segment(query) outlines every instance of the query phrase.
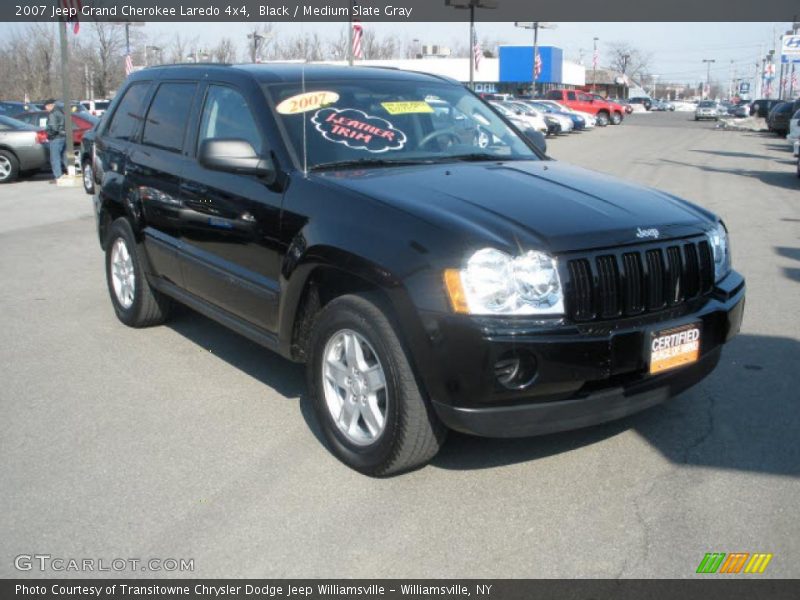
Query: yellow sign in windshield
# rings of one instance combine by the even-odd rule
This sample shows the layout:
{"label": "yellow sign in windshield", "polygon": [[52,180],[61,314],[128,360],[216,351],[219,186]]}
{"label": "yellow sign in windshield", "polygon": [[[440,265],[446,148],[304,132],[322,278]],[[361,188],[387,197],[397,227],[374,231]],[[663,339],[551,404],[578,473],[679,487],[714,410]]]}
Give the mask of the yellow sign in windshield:
{"label": "yellow sign in windshield", "polygon": [[391,115],[396,115],[420,113],[433,113],[434,111],[432,107],[425,101],[406,101],[404,102],[385,102],[381,103],[384,109]]}

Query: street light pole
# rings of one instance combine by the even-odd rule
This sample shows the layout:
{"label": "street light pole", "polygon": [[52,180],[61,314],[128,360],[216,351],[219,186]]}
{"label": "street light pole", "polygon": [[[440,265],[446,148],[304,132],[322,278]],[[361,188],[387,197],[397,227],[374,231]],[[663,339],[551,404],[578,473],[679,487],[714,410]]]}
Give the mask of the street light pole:
{"label": "street light pole", "polygon": [[592,76],[593,82],[593,89],[596,93],[596,81],[597,55],[597,43],[599,39],[598,37],[594,37],[593,40],[593,58],[592,56],[593,64]]}
{"label": "street light pole", "polygon": [[[710,81],[710,73],[711,63],[715,63],[715,59],[703,59],[702,62],[707,64],[707,82],[708,96],[710,96],[711,88]],[[707,97],[704,99],[708,99]]]}
{"label": "street light pole", "polygon": [[469,56],[469,88],[474,90],[474,61],[475,39],[475,8],[488,9],[492,9],[497,8],[498,0],[445,0],[445,6],[449,6],[458,9],[469,9],[470,13],[470,26],[469,30],[470,34],[469,48],[468,52]]}
{"label": "street light pole", "polygon": [[257,62],[259,48],[261,44],[265,37],[257,33],[257,30],[255,30],[251,33],[247,35],[248,39],[253,39],[253,45],[251,51],[252,64]]}

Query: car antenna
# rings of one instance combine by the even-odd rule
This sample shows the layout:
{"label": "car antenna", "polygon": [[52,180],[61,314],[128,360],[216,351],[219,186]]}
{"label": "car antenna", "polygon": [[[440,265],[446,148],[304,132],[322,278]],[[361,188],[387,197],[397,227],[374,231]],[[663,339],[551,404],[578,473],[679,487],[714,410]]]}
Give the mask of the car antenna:
{"label": "car antenna", "polygon": [[[308,178],[307,144],[307,133],[306,126],[308,113],[303,113],[302,118],[303,155],[303,167],[304,177]],[[305,69],[308,59],[307,55],[308,49],[308,45],[304,44],[306,53],[303,58],[303,63],[301,69],[301,94],[306,94]],[[305,34],[304,29],[304,19],[301,22],[301,35],[304,39]]]}

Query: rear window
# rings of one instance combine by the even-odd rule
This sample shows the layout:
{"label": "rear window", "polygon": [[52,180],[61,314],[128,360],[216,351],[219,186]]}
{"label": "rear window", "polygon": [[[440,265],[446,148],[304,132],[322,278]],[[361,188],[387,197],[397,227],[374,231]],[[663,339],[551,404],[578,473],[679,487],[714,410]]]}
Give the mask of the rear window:
{"label": "rear window", "polygon": [[545,97],[548,99],[559,100],[563,99],[562,98],[562,94],[560,91],[552,90],[548,91]]}
{"label": "rear window", "polygon": [[164,83],[159,86],[146,117],[142,143],[151,146],[174,152],[180,152],[183,147],[183,142],[191,106],[193,102],[197,84],[193,83]]}
{"label": "rear window", "polygon": [[112,138],[124,140],[131,140],[138,130],[139,123],[142,119],[141,113],[142,109],[142,105],[148,91],[149,83],[137,83],[132,85],[128,89],[114,113],[112,120],[108,126],[107,133]]}

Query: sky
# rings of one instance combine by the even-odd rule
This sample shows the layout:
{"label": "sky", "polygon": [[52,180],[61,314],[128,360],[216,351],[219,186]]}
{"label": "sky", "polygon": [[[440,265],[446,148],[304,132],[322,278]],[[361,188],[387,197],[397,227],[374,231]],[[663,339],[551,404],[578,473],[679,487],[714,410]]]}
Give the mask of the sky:
{"label": "sky", "polygon": [[[564,49],[566,58],[577,61],[582,50],[584,64],[591,65],[593,37],[599,37],[600,65],[606,64],[606,44],[624,41],[641,50],[652,55],[651,70],[662,81],[686,83],[705,80],[707,66],[702,59],[713,59],[712,80],[729,81],[733,69],[737,77],[754,76],[756,62],[777,43],[776,39],[791,27],[791,23],[597,23],[565,22],[553,24],[555,29],[540,30],[540,44],[558,46]],[[244,48],[247,33],[254,27],[252,23],[147,23],[145,27],[148,37],[165,46],[178,29],[183,37],[200,39],[202,45],[213,46],[223,37],[230,37]],[[465,46],[469,40],[468,25],[464,23],[367,23],[363,26],[374,28],[377,34],[395,35],[408,40],[419,39],[420,43],[453,46],[458,42]],[[477,23],[478,36],[511,44],[531,44],[532,31],[517,28],[511,23],[487,23]],[[303,31],[316,32],[324,39],[334,39],[344,27],[344,23],[277,23],[276,30],[291,37]],[[4,31],[17,26],[3,22],[0,26],[0,40]]]}

